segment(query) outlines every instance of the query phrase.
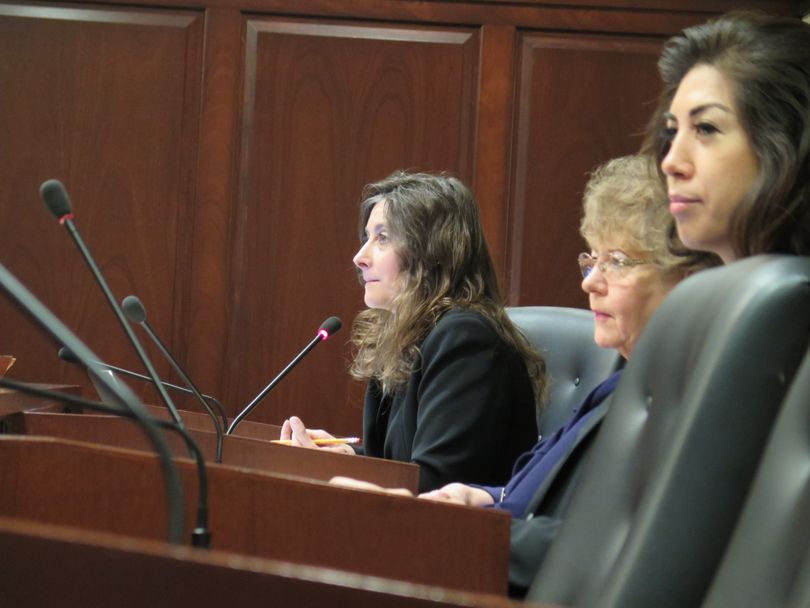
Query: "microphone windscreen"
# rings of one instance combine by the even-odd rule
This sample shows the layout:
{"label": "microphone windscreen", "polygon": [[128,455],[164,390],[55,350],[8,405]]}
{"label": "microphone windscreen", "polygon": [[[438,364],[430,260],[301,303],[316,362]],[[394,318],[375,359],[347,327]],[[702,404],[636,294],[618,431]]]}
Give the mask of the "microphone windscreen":
{"label": "microphone windscreen", "polygon": [[72,350],[67,347],[63,346],[58,350],[58,356],[63,360],[70,363],[76,364],[81,363],[79,359]]}
{"label": "microphone windscreen", "polygon": [[319,328],[319,332],[325,332],[326,334],[325,339],[337,332],[342,326],[342,322],[340,318],[336,316],[331,316],[324,321]]}
{"label": "microphone windscreen", "polygon": [[137,296],[133,295],[129,295],[122,300],[122,307],[128,319],[132,322],[140,324],[146,320],[146,314],[145,309]]}
{"label": "microphone windscreen", "polygon": [[71,203],[64,186],[59,180],[51,179],[44,182],[40,187],[40,195],[47,207],[54,216],[59,219],[71,213]]}

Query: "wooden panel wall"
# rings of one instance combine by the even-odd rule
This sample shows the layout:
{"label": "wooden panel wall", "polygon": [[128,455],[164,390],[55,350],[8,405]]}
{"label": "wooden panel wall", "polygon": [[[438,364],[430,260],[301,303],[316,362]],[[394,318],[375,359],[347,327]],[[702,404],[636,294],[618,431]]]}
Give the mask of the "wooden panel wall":
{"label": "wooden panel wall", "polygon": [[[119,299],[133,292],[143,300],[156,331],[169,342],[180,321],[178,314],[188,287],[188,274],[177,270],[187,265],[192,234],[188,229],[194,202],[193,178],[198,142],[204,13],[191,11],[21,5],[0,5],[0,131],[3,141],[0,166],[0,226],[2,262],[103,358],[133,368],[137,360],[67,233],[47,211],[38,194],[39,185],[48,178],[60,178],[72,199],[75,223]],[[4,299],[0,298],[1,350],[16,354],[19,367],[11,374],[21,378],[85,381],[84,374],[58,362],[55,347]],[[158,364],[165,374],[169,366]]]}
{"label": "wooden panel wall", "polygon": [[[349,324],[363,302],[350,260],[357,246],[357,205],[362,186],[398,168],[450,171],[471,183],[479,194],[485,229],[511,304],[584,305],[573,257],[583,246],[577,234],[580,195],[588,171],[610,157],[635,151],[659,84],[654,66],[661,43],[674,32],[733,6],[758,6],[796,14],[796,2],[667,0],[514,1],[315,0],[142,0],[137,8],[124,0],[61,3],[0,0],[0,259],[100,355],[114,364],[141,369],[65,231],[47,214],[36,192],[43,179],[61,178],[75,202],[76,221],[119,299],[133,292],[145,303],[151,324],[205,392],[219,396],[233,415],[311,339],[319,323],[330,314],[340,314],[346,327],[332,342],[318,347],[253,414],[253,419],[276,423],[295,412],[311,424],[350,434],[360,430],[362,386],[347,379]],[[55,359],[56,348],[4,298],[0,298],[0,350],[19,357],[12,375],[20,379],[85,383],[83,372]],[[160,374],[176,381],[152,349]],[[155,392],[137,386],[145,400],[156,402]]]}
{"label": "wooden panel wall", "polygon": [[579,286],[580,277],[575,256],[587,247],[577,233],[581,209],[580,199],[589,172],[605,160],[637,151],[658,91],[656,63],[661,46],[660,38],[607,35],[573,35],[539,32],[523,32],[520,37],[519,76],[515,143],[510,249],[510,299],[515,302],[578,307],[587,307],[587,300]]}

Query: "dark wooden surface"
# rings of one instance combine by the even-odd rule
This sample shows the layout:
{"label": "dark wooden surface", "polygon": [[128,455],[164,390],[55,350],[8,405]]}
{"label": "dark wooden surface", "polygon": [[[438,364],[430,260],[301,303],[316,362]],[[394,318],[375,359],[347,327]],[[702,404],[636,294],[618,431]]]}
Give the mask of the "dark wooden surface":
{"label": "dark wooden surface", "polygon": [[[60,403],[41,397],[27,395],[23,395],[10,389],[4,388],[0,388],[0,416],[25,411],[45,410],[50,411],[64,409]],[[44,384],[40,383],[37,387],[47,390],[53,390],[75,395],[80,395],[81,391],[81,387],[77,385]]]}
{"label": "dark wooden surface", "polygon": [[658,88],[656,64],[661,45],[661,39],[649,36],[561,34],[557,33],[528,32],[519,34],[519,67],[512,219],[510,227],[510,299],[517,302],[586,307],[587,299],[581,289],[576,257],[586,246],[578,234],[582,196],[588,173],[605,159],[632,153],[640,146],[640,138],[653,107]]}
{"label": "dark wooden surface", "polygon": [[[222,464],[325,481],[339,475],[360,479],[391,488],[404,488],[417,493],[419,470],[416,464],[276,445],[266,440],[231,435],[223,437]],[[61,438],[144,451],[153,452],[153,446],[138,425],[130,420],[104,415],[25,412],[5,418],[3,428],[8,433]],[[213,431],[200,429],[205,425],[210,429],[211,420],[195,419],[183,412],[182,416],[187,426],[189,434],[202,451],[207,463],[214,464],[216,452],[216,436]],[[167,432],[165,436],[175,456],[188,456],[188,447],[179,434]]]}
{"label": "dark wooden surface", "polygon": [[[506,594],[509,518],[507,513],[347,489],[248,470],[240,471],[217,465],[209,465],[209,515],[214,549],[469,591]],[[165,539],[167,517],[157,457],[136,451],[49,438],[0,435],[0,487],[13,490],[0,492],[0,516],[158,540]],[[198,492],[194,463],[183,459],[177,461],[183,481],[189,535],[196,522],[192,510]]]}
{"label": "dark wooden surface", "polygon": [[290,563],[237,555],[220,551],[204,551],[149,541],[0,517],[0,603],[18,608],[37,608],[52,606],[84,608],[91,606],[174,608],[181,606],[216,608],[223,606],[305,606],[309,608],[333,608],[340,605],[358,608],[451,607],[511,608],[540,605],[519,603],[496,595],[473,594]]}

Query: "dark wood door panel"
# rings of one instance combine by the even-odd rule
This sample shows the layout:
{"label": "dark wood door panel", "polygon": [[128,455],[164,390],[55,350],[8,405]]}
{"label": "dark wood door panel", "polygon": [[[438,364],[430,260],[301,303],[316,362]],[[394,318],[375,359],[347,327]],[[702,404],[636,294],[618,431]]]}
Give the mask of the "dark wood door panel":
{"label": "dark wood door panel", "polygon": [[[37,193],[44,179],[60,178],[72,198],[76,224],[118,298],[135,292],[146,305],[151,324],[171,344],[177,303],[184,290],[182,269],[187,262],[190,232],[184,229],[191,211],[189,186],[196,157],[203,14],[193,11],[90,8],[79,6],[4,4],[0,6],[0,129],[4,145],[0,146],[0,236],[3,263],[102,357],[116,364],[140,368],[128,342],[70,238],[46,210]],[[84,374],[58,361],[54,345],[3,297],[0,301],[0,349],[17,355],[16,377],[59,382],[83,382]]]}
{"label": "dark wood door panel", "polygon": [[578,232],[582,195],[588,172],[612,157],[636,152],[659,89],[656,64],[662,40],[643,37],[568,35],[527,32],[522,35],[520,58],[512,197],[510,207],[510,302],[516,305],[533,304],[588,307],[582,291],[575,256],[586,247]]}
{"label": "dark wood door panel", "polygon": [[255,414],[256,420],[275,421],[296,412],[316,425],[355,432],[359,431],[361,387],[350,382],[347,373],[348,350],[346,346],[351,320],[364,303],[351,260],[358,246],[358,205],[362,186],[400,168],[451,172],[469,181],[472,174],[478,46],[478,31],[452,28],[411,28],[380,24],[353,24],[324,21],[296,21],[255,18],[247,21],[245,93],[241,133],[240,180],[232,263],[232,311],[227,347],[226,392],[230,403],[244,404],[314,335],[321,320],[335,313],[343,318],[346,327],[332,343],[320,346]]}

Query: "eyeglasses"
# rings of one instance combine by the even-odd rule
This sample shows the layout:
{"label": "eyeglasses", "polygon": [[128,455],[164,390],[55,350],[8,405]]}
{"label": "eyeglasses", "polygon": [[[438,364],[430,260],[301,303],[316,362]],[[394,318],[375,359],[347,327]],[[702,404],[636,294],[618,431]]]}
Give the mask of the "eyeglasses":
{"label": "eyeglasses", "polygon": [[640,265],[652,264],[649,260],[630,258],[626,257],[623,253],[616,251],[611,251],[595,258],[588,253],[580,253],[578,257],[578,262],[583,278],[587,278],[596,266],[606,279],[613,279],[623,277],[629,268]]}

